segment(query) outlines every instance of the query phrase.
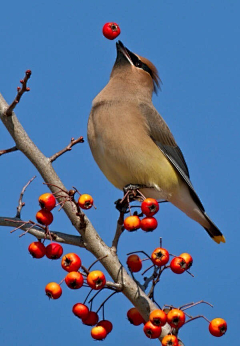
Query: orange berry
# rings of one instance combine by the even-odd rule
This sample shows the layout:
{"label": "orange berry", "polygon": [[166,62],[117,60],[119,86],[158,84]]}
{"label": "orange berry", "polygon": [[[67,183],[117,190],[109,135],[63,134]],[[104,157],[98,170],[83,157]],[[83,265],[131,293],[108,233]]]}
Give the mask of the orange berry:
{"label": "orange berry", "polygon": [[191,255],[187,253],[183,253],[180,255],[178,256],[182,258],[185,260],[187,266],[186,269],[188,269],[192,266],[193,262],[193,259]]}
{"label": "orange berry", "polygon": [[45,291],[47,296],[52,299],[58,299],[62,294],[62,290],[60,285],[54,282],[53,282],[46,284]]}
{"label": "orange berry", "polygon": [[87,277],[87,282],[89,286],[93,289],[98,290],[104,287],[106,283],[106,279],[105,276],[102,271],[96,270],[91,272],[90,272]]}
{"label": "orange berry", "polygon": [[171,327],[179,329],[185,322],[185,315],[183,311],[175,308],[175,309],[170,310],[167,315],[167,321]]}
{"label": "orange berry", "polygon": [[53,216],[51,212],[47,210],[43,209],[39,210],[36,214],[36,218],[39,223],[43,225],[47,226],[51,224],[53,220]]}
{"label": "orange berry", "polygon": [[177,337],[174,335],[166,335],[162,340],[162,346],[177,346],[179,345]]}
{"label": "orange berry", "polygon": [[79,207],[86,210],[91,208],[93,205],[93,198],[88,194],[83,194],[79,197],[78,201],[78,205],[81,206]]}
{"label": "orange berry", "polygon": [[56,200],[53,194],[49,193],[45,193],[40,196],[38,200],[41,208],[50,211],[54,208],[56,204]]}
{"label": "orange berry", "polygon": [[166,324],[167,320],[167,316],[165,312],[163,310],[159,309],[156,309],[152,311],[149,316],[149,319],[152,323],[153,324],[157,326],[164,326]]}
{"label": "orange berry", "polygon": [[91,333],[92,338],[96,340],[101,340],[105,339],[107,335],[107,331],[106,330],[103,326],[96,326],[92,328]]}
{"label": "orange berry", "polygon": [[209,325],[209,331],[212,335],[216,337],[220,337],[226,333],[227,329],[227,324],[225,320],[221,318],[216,318],[212,320]]}
{"label": "orange berry", "polygon": [[140,228],[141,222],[140,218],[138,216],[135,215],[127,217],[124,221],[124,228],[129,231],[135,231]]}

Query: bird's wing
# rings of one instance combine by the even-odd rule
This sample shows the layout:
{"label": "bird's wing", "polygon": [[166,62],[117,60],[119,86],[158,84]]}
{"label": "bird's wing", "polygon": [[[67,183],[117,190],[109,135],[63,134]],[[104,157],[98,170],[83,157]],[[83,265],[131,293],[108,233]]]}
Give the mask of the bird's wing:
{"label": "bird's wing", "polygon": [[149,128],[149,134],[152,139],[156,144],[162,152],[168,159],[179,173],[188,186],[192,197],[200,209],[204,212],[204,208],[198,196],[195,191],[191,182],[188,168],[185,160],[181,150],[178,146],[169,128],[163,119],[153,106],[152,107],[146,104],[140,104],[141,113],[145,118],[147,124]]}

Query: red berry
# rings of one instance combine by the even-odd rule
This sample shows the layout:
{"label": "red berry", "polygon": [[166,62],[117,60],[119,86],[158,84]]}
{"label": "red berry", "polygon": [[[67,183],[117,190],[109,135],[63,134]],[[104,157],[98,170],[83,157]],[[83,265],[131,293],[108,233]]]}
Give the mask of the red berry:
{"label": "red berry", "polygon": [[105,24],[104,25],[102,31],[104,36],[108,39],[111,40],[115,39],[120,33],[121,32],[120,29],[119,25],[113,22],[109,22]]}
{"label": "red berry", "polygon": [[142,262],[138,255],[134,254],[128,257],[127,262],[126,262],[129,268],[132,272],[139,272],[142,268]]}
{"label": "red berry", "polygon": [[141,220],[141,229],[147,232],[150,232],[156,229],[158,225],[157,220],[153,217],[146,217]]}
{"label": "red berry", "polygon": [[98,322],[97,325],[97,326],[101,326],[105,328],[107,332],[108,335],[111,331],[112,331],[113,327],[112,323],[110,321],[106,320],[102,320]]}
{"label": "red berry", "polygon": [[151,256],[151,259],[154,264],[159,267],[164,265],[168,263],[169,259],[169,253],[166,249],[162,248],[159,247],[154,250]]}
{"label": "red berry", "polygon": [[96,312],[90,311],[89,312],[89,313],[87,317],[86,318],[82,318],[82,323],[86,325],[93,326],[97,324],[99,319],[99,318]]}
{"label": "red berry", "polygon": [[71,271],[73,272],[70,272],[66,275],[65,280],[67,286],[72,289],[78,289],[82,287],[83,285],[84,280],[82,274],[76,271]]}
{"label": "red berry", "polygon": [[63,256],[61,263],[63,269],[67,271],[67,272],[78,271],[81,266],[81,260],[77,254],[73,253],[70,253]]}
{"label": "red berry", "polygon": [[55,259],[59,259],[62,255],[63,253],[63,249],[61,245],[57,243],[50,243],[46,248],[46,256],[47,258],[55,260]]}
{"label": "red berry", "polygon": [[155,339],[158,338],[161,334],[161,326],[156,326],[154,325],[149,321],[145,323],[143,330],[146,336],[151,339]]}
{"label": "red berry", "polygon": [[174,258],[173,258],[170,264],[170,267],[173,272],[177,274],[181,274],[187,269],[187,265],[185,261],[182,257],[176,257]]}
{"label": "red berry", "polygon": [[46,253],[46,249],[44,245],[44,244],[39,241],[37,241],[32,243],[31,243],[28,248],[29,251],[33,258],[40,258],[44,257],[44,256]]}
{"label": "red berry", "polygon": [[139,324],[145,323],[145,321],[139,312],[134,306],[133,308],[129,309],[127,313],[127,316],[130,323],[136,326],[141,325]]}
{"label": "red berry", "polygon": [[150,217],[154,215],[158,212],[159,208],[159,205],[156,199],[151,198],[147,198],[142,202],[141,207],[142,212],[147,216]]}
{"label": "red berry", "polygon": [[76,317],[77,316],[79,318],[84,319],[88,317],[89,311],[88,307],[85,305],[81,303],[77,303],[73,306],[72,311]]}

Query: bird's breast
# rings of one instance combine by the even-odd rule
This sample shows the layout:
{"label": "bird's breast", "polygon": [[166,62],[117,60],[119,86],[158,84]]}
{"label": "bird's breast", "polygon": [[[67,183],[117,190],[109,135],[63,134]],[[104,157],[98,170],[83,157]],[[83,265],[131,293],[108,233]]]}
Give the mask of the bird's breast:
{"label": "bird's breast", "polygon": [[88,140],[94,158],[100,168],[109,181],[116,187],[120,189],[129,184],[142,184],[150,187],[154,187],[157,190],[161,191],[165,198],[173,194],[179,185],[179,177],[176,171],[151,138],[149,134],[147,125],[137,105],[133,103],[111,104],[107,103],[93,108],[90,115],[88,125]]}

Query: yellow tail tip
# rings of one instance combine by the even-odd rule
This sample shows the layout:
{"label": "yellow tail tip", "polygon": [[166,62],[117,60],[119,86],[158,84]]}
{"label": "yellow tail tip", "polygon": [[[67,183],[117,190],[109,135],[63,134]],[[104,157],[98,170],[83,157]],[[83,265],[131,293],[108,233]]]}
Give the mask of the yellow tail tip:
{"label": "yellow tail tip", "polygon": [[213,237],[213,239],[216,243],[220,244],[221,242],[225,243],[226,241],[224,236],[222,234],[221,236],[217,236]]}

